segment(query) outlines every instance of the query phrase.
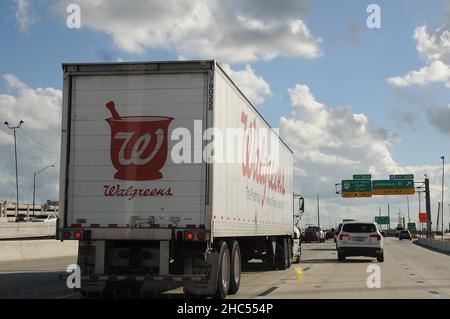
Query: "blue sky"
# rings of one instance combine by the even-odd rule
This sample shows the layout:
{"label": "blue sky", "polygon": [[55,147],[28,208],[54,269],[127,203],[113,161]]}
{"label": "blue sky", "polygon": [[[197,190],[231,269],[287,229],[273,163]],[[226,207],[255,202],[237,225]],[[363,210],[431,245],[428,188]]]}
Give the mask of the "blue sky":
{"label": "blue sky", "polygon": [[[230,65],[233,70],[243,69],[247,64],[270,86],[271,96],[266,96],[265,101],[257,106],[260,111],[274,127],[280,127],[280,117],[292,118],[293,105],[288,90],[299,84],[307,86],[315,99],[329,108],[350,107],[353,114],[362,113],[373,122],[373,127],[394,133],[388,141],[381,141],[399,167],[420,167],[426,165],[438,168],[441,154],[449,156],[450,136],[429,122],[426,111],[427,107],[446,107],[450,102],[449,88],[442,82],[431,83],[421,86],[394,87],[385,80],[391,77],[401,77],[410,72],[424,67],[428,64],[416,49],[417,41],[412,37],[417,27],[426,26],[430,33],[441,27],[448,28],[447,2],[438,0],[428,1],[330,1],[306,1],[304,6],[291,14],[288,10],[271,15],[266,12],[258,15],[246,14],[267,24],[282,24],[282,19],[301,19],[313,37],[322,39],[320,46],[321,54],[310,58],[301,54],[283,54],[283,48],[272,58],[234,59],[221,56],[219,61]],[[82,29],[70,29],[65,26],[66,15],[63,9],[69,1],[19,1],[28,4],[28,14],[38,17],[38,21],[29,25],[28,31],[21,30],[17,17],[18,1],[2,1],[0,5],[0,24],[3,47],[0,53],[0,75],[11,74],[31,88],[62,88],[61,62],[88,62],[152,60],[172,60],[184,55],[190,58],[216,58],[213,51],[210,56],[193,56],[180,48],[177,43],[165,46],[146,43],[142,52],[136,53],[117,44],[117,30],[102,24],[101,16],[96,22],[90,15],[93,9],[85,5],[89,1],[73,1],[80,4],[82,9]],[[366,8],[371,3],[377,3],[381,9],[381,29],[369,29],[366,25]],[[15,96],[19,94],[4,80],[0,80],[0,94]],[[120,19],[120,10],[114,11],[117,1],[113,1],[107,13]],[[226,27],[219,22],[210,29],[211,33],[223,31]],[[255,51],[270,47],[270,35],[266,44],[255,44]],[[167,9],[168,19],[178,19],[170,14],[177,11]],[[237,5],[233,10],[235,14],[244,14]],[[410,119],[402,119],[400,114],[407,112]],[[0,163],[11,169],[4,157]],[[258,2],[249,0],[250,5],[259,6]],[[133,20],[127,27],[133,30]],[[153,7],[149,3],[148,10],[152,11]]]}

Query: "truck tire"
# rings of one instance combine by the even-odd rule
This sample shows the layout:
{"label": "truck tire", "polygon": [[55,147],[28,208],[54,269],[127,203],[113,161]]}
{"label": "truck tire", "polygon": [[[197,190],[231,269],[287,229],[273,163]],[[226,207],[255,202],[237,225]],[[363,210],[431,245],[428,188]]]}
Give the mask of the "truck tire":
{"label": "truck tire", "polygon": [[280,270],[284,270],[287,269],[287,261],[288,257],[287,255],[288,251],[287,246],[287,242],[285,238],[280,238],[282,239],[277,240],[276,251],[276,265]]}
{"label": "truck tire", "polygon": [[229,252],[228,247],[225,241],[223,241],[218,243],[219,251],[219,258],[218,273],[216,287],[213,297],[219,299],[224,299],[228,294],[230,283],[230,256]]}
{"label": "truck tire", "polygon": [[379,254],[378,253],[377,260],[379,262],[384,262],[384,253],[383,252]]}
{"label": "truck tire", "polygon": [[344,261],[346,257],[345,256],[343,253],[338,251],[338,261]]}
{"label": "truck tire", "polygon": [[230,281],[228,294],[231,295],[235,294],[238,292],[240,284],[241,272],[241,256],[240,249],[238,241],[233,241],[231,245],[230,259],[231,261],[230,266]]}

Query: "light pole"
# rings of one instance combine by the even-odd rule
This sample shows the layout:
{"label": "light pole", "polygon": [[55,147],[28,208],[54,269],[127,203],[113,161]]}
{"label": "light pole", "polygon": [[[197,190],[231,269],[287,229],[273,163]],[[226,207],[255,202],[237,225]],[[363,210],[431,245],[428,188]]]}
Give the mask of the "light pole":
{"label": "light pole", "polygon": [[442,233],[442,241],[443,239],[443,235],[444,215],[444,180],[445,162],[445,157],[443,156],[441,156],[442,162],[442,190],[441,188],[442,194],[441,200],[442,214],[442,225],[441,229]]}
{"label": "light pole", "polygon": [[320,227],[320,216],[319,201],[319,194],[317,194],[317,215],[318,227]]}
{"label": "light pole", "polygon": [[33,186],[33,215],[35,215],[35,188],[36,182],[35,184],[36,178],[36,176],[45,170],[51,167],[53,167],[56,165],[52,164],[42,168],[42,169],[35,172],[34,171]]}
{"label": "light pole", "polygon": [[447,204],[449,208],[449,219],[448,230],[450,233],[450,204]]}
{"label": "light pole", "polygon": [[407,196],[407,205],[408,219],[408,223],[410,223],[410,217],[409,202],[409,196]]}
{"label": "light pole", "polygon": [[20,120],[19,124],[15,126],[10,126],[8,122],[4,122],[4,124],[9,128],[7,129],[12,129],[14,134],[14,138],[15,158],[15,165],[16,183],[16,216],[17,216],[19,208],[19,204],[18,185],[18,173],[17,156],[17,152],[16,133],[16,129],[20,128],[24,122],[25,121]]}

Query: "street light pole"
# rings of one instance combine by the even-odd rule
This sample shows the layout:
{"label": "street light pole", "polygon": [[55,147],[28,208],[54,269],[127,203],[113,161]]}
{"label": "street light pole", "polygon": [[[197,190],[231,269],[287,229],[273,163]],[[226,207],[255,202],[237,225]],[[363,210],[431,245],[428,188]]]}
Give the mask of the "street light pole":
{"label": "street light pole", "polygon": [[33,216],[35,213],[35,192],[36,176],[45,170],[51,167],[54,167],[54,164],[51,164],[42,169],[38,171],[34,172],[33,185]]}
{"label": "street light pole", "polygon": [[15,165],[16,183],[16,216],[17,216],[19,209],[18,181],[18,173],[17,156],[17,152],[16,133],[16,129],[20,128],[24,122],[21,119],[19,123],[19,124],[15,126],[10,126],[8,122],[4,122],[4,123],[8,128],[13,130],[14,138],[15,159]]}
{"label": "street light pole", "polygon": [[443,235],[444,215],[444,180],[445,162],[445,157],[443,156],[441,156],[442,162],[442,190],[441,188],[442,194],[441,200],[442,214],[442,225],[441,229],[442,233],[442,241],[443,239]]}
{"label": "street light pole", "polygon": [[319,201],[319,194],[317,194],[317,212],[318,216],[317,214],[318,222],[318,227],[320,227],[320,216]]}
{"label": "street light pole", "polygon": [[410,217],[409,202],[409,196],[407,196],[407,205],[408,219],[408,223],[410,223]]}

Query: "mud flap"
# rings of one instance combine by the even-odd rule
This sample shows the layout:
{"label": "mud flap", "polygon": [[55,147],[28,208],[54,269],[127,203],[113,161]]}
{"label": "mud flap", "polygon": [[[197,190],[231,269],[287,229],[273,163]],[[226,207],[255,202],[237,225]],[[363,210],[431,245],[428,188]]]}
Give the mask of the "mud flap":
{"label": "mud flap", "polygon": [[[209,268],[209,277],[208,281],[203,283],[197,282],[183,282],[183,288],[184,294],[188,295],[201,296],[213,296],[217,289],[219,269],[219,261],[220,253],[215,250],[207,253],[206,260],[206,264],[211,265]],[[185,265],[185,274],[192,274],[192,262],[189,266],[189,264]]]}

